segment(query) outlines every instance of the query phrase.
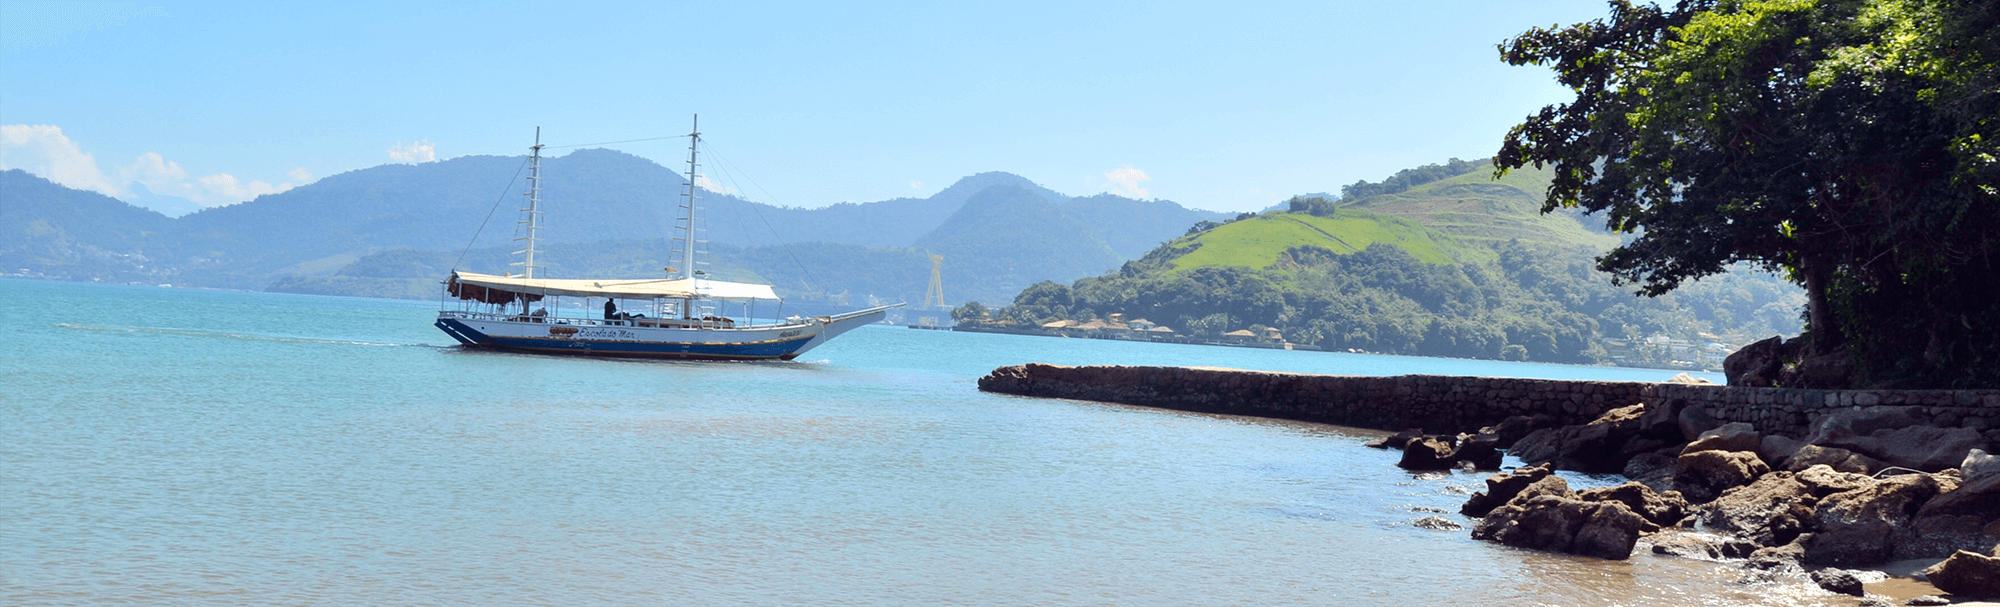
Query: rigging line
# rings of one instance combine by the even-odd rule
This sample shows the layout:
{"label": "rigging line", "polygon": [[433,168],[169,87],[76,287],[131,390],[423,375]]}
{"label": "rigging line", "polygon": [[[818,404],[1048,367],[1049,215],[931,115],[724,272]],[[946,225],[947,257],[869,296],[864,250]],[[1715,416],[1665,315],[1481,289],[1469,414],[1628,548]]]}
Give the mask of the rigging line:
{"label": "rigging line", "polygon": [[600,145],[605,145],[625,143],[655,141],[662,140],[684,138],[688,135],[672,136],[627,140],[565,145],[559,146],[544,146],[544,149],[561,149]]}
{"label": "rigging line", "polygon": [[522,163],[501,193],[480,226],[452,266],[452,270],[456,270],[488,223],[500,204],[511,190],[513,183],[519,180],[521,171],[524,170],[531,157],[524,156]]}
{"label": "rigging line", "polygon": [[[744,202],[753,212],[772,234],[774,238],[812,283],[820,283],[814,273],[806,267],[782,236],[777,233],[775,229],[757,208],[759,204],[745,200]],[[733,164],[716,151],[716,146],[711,142],[711,155],[721,162],[717,168],[735,168]],[[776,201],[776,197],[772,195],[746,173],[738,169],[736,173],[742,173],[745,179],[771,200]],[[724,176],[733,180],[733,174]]]}

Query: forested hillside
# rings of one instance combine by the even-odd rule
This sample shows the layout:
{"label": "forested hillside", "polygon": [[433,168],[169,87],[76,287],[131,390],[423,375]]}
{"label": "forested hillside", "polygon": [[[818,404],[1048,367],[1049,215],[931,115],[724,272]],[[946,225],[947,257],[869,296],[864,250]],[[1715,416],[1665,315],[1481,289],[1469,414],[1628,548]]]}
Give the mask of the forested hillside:
{"label": "forested hillside", "polygon": [[1496,183],[1482,162],[1477,170],[1426,180],[1408,177],[1396,188],[1348,186],[1347,191],[1367,194],[1349,199],[1297,198],[1285,208],[1220,224],[1203,224],[1115,272],[1066,284],[1045,281],[1023,291],[993,313],[994,320],[1034,325],[1061,319],[1090,320],[1117,313],[1162,324],[1194,339],[1213,339],[1228,331],[1278,329],[1286,341],[1329,349],[1419,355],[1577,363],[1661,364],[1698,357],[1709,344],[1739,345],[1753,339],[1798,332],[1801,291],[1778,277],[1746,268],[1701,280],[1660,298],[1639,297],[1596,270],[1594,258],[1617,239],[1586,229],[1571,216],[1541,216],[1524,189],[1548,177],[1526,169]]}

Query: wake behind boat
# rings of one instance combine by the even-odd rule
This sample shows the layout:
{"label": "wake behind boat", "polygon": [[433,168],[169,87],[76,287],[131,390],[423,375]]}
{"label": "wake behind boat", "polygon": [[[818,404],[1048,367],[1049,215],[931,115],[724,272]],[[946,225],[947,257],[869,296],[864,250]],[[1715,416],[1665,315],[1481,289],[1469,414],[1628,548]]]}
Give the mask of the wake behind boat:
{"label": "wake behind boat", "polygon": [[792,359],[853,328],[881,320],[894,304],[830,316],[790,317],[757,325],[756,301],[782,302],[769,285],[710,280],[699,268],[697,162],[700,137],[698,127],[691,135],[686,190],[672,241],[675,267],[666,268],[667,276],[651,279],[554,279],[536,276],[540,211],[539,141],[531,150],[527,209],[523,209],[524,240],[520,275],[493,275],[454,270],[445,283],[445,305],[434,325],[466,346],[539,353],[679,359]]}

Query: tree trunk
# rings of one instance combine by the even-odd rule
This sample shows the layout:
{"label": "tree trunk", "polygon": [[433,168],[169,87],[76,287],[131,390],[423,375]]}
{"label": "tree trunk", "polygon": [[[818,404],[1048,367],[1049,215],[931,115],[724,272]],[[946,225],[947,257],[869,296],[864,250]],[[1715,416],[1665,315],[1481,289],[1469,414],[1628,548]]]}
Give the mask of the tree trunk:
{"label": "tree trunk", "polygon": [[1807,313],[1807,329],[1812,337],[1807,347],[1805,357],[1811,357],[1831,352],[1843,343],[1845,337],[1833,316],[1827,295],[1830,280],[1830,272],[1822,256],[1808,254],[1803,256],[1801,267],[1805,280],[1805,288],[1808,300]]}

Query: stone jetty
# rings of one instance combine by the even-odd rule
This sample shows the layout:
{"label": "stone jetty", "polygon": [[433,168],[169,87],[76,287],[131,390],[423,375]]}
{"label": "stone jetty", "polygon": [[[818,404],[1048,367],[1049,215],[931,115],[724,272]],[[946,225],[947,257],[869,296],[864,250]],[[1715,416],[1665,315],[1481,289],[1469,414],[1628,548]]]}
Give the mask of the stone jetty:
{"label": "stone jetty", "polygon": [[[1791,576],[1843,594],[1863,593],[1851,570],[1906,559],[1939,559],[1928,575],[1933,584],[1960,597],[2000,597],[2000,457],[1987,454],[2000,444],[2000,390],[1826,390],[1674,383],[1547,380],[1419,375],[1366,377],[1199,368],[1029,365],[1000,367],[978,381],[982,391],[1328,423],[1403,432],[1369,445],[1405,450],[1399,466],[1412,469],[1497,469],[1502,449],[1531,465],[1492,477],[1461,511],[1473,521],[1473,537],[1529,548],[1619,559],[1647,546],[1656,554],[1739,562],[1754,576]],[[1553,470],[1622,474],[1633,481],[1617,487],[1572,491]]]}

